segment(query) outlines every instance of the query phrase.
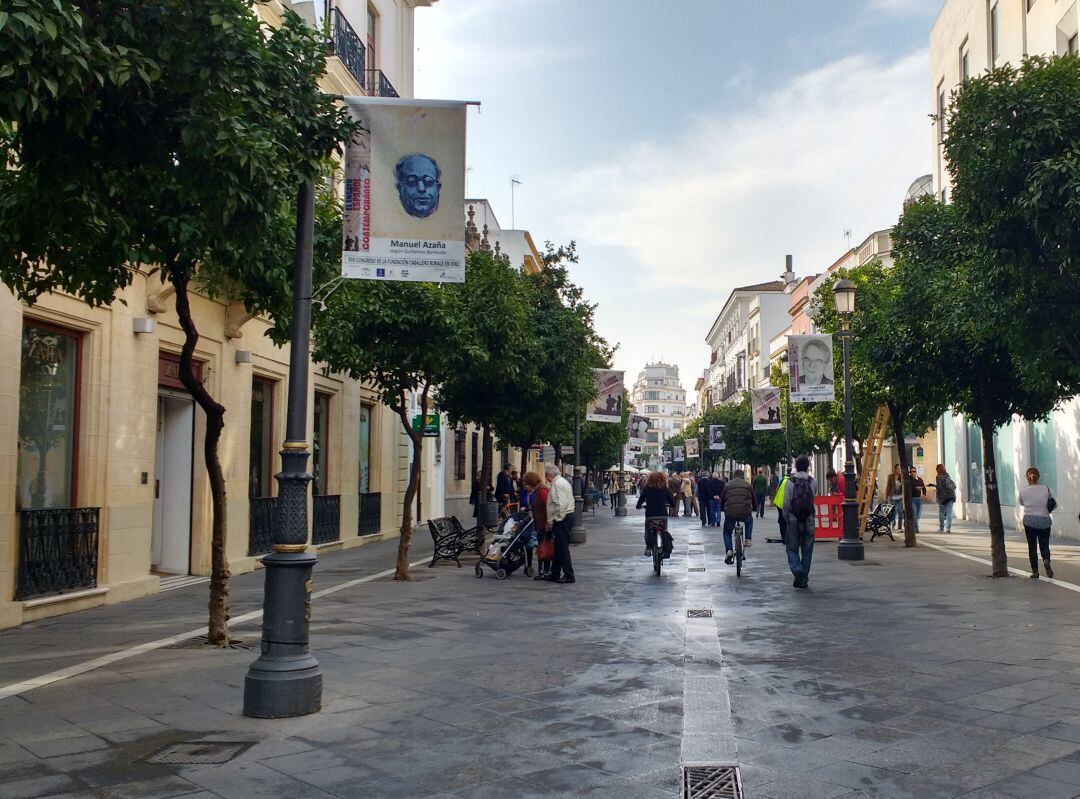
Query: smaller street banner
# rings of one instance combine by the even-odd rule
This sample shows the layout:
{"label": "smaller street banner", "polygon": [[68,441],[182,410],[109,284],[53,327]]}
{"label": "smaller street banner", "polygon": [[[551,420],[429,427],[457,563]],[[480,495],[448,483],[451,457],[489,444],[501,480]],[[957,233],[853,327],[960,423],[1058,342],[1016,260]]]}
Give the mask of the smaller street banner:
{"label": "smaller street banner", "polygon": [[723,426],[719,425],[709,425],[709,440],[708,448],[712,451],[722,451],[726,450],[726,444],[724,440],[723,430]]}
{"label": "smaller street banner", "polygon": [[622,422],[622,401],[624,372],[619,370],[601,369],[594,369],[596,398],[590,405],[585,416],[588,421],[613,423]]}
{"label": "smaller street banner", "polygon": [[628,451],[632,453],[640,453],[644,451],[645,444],[647,443],[647,432],[651,424],[651,420],[647,417],[635,414],[631,414],[629,421]]}
{"label": "smaller street banner", "polygon": [[672,454],[671,450],[663,450],[661,453],[661,459],[663,463],[668,463],[672,462]]}
{"label": "smaller street banner", "polygon": [[412,427],[414,431],[419,432],[423,429],[423,437],[429,437],[438,438],[440,433],[440,414],[428,414],[422,419],[421,414],[415,414],[412,419]]}
{"label": "smaller street banner", "polygon": [[675,445],[673,448],[673,458],[675,462],[680,462],[685,461],[686,453],[684,446]]}
{"label": "smaller street banner", "polygon": [[780,389],[771,387],[751,389],[753,430],[777,430],[782,429],[780,400]]}
{"label": "smaller street banner", "polygon": [[688,438],[685,443],[686,455],[691,458],[699,456],[699,443],[697,438]]}
{"label": "smaller street banner", "polygon": [[797,403],[830,402],[835,398],[833,380],[833,344],[831,335],[788,335],[788,351],[790,402]]}

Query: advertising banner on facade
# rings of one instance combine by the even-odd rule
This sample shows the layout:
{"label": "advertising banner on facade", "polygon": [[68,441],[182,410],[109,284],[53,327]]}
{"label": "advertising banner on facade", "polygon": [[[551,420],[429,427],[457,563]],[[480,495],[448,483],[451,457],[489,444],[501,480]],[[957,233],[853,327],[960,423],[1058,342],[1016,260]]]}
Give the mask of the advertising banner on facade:
{"label": "advertising banner on facade", "polygon": [[676,462],[680,462],[685,461],[686,455],[686,451],[684,446],[674,445],[672,450],[673,454],[673,460]]}
{"label": "advertising banner on facade", "polygon": [[465,280],[464,227],[460,219],[464,202],[466,106],[465,102],[403,100],[384,98],[348,98],[350,114],[362,124],[362,130],[346,148],[345,161],[342,254],[342,275],[347,278],[387,281],[460,282]]}
{"label": "advertising banner on facade", "polygon": [[596,398],[589,406],[586,416],[587,421],[618,423],[622,421],[622,401],[624,372],[619,370],[599,369],[594,369],[595,380]]}
{"label": "advertising banner on facade", "polygon": [[699,443],[697,438],[688,438],[685,443],[686,455],[691,458],[699,456]]}
{"label": "advertising banner on facade", "polygon": [[709,425],[709,440],[708,448],[712,451],[722,451],[726,450],[726,444],[724,440],[724,429],[722,425]]}
{"label": "advertising banner on facade", "polygon": [[780,389],[771,387],[751,389],[753,430],[782,430],[780,398]]}
{"label": "advertising banner on facade", "polygon": [[829,402],[834,401],[833,368],[833,344],[831,335],[788,335],[788,352],[790,401],[794,403]]}

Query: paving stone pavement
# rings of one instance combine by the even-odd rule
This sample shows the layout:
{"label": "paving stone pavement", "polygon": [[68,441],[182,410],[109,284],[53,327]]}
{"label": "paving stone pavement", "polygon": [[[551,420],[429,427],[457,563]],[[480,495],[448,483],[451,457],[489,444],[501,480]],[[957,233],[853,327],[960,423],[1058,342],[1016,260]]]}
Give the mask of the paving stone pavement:
{"label": "paving stone pavement", "polygon": [[[933,549],[874,542],[861,565],[837,562],[832,544],[819,543],[809,591],[793,591],[780,545],[763,543],[776,529],[771,516],[759,524],[742,579],[723,563],[718,532],[689,519],[673,520],[677,551],[659,579],[641,554],[641,515],[616,520],[601,510],[587,521],[589,541],[573,550],[578,583],[562,586],[534,582],[519,572],[506,581],[474,578],[472,564],[414,568],[415,582],[370,581],[319,599],[313,609],[312,650],[324,667],[324,711],[298,720],[254,720],[241,716],[242,681],[253,651],[211,650],[192,642],[143,654],[0,702],[0,797],[477,797],[678,797],[680,760],[738,760],[748,798],[781,799],[788,797],[1080,797],[1080,613],[1074,592],[1036,580],[987,580],[985,567]],[[190,629],[205,600],[205,585],[0,632],[0,686],[116,648]],[[324,556],[315,590],[392,565],[392,544]],[[150,762],[168,745],[195,741],[203,754],[219,748],[225,763],[197,765]],[[236,591],[241,605],[258,601],[259,574]],[[233,629],[244,640],[258,637],[257,621]],[[686,619],[688,607],[713,610],[713,619]]]}

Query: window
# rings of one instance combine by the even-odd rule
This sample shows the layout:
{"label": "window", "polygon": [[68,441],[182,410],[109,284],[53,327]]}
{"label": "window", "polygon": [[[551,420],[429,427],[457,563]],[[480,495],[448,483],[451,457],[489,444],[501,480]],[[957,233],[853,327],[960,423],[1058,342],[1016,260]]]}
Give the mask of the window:
{"label": "window", "polygon": [[997,1],[990,4],[988,17],[989,61],[991,67],[996,66],[1000,50],[999,5]]}
{"label": "window", "polygon": [[274,382],[257,377],[252,379],[250,423],[249,462],[249,499],[272,496],[271,468],[272,464],[273,406]]}
{"label": "window", "polygon": [[1017,504],[1017,486],[1015,466],[1015,459],[1013,426],[1009,424],[998,429],[994,436],[994,446],[996,473],[1000,505],[1013,507]]}
{"label": "window", "polygon": [[971,76],[970,52],[967,38],[960,47],[959,60],[959,69],[961,81],[967,81]]}
{"label": "window", "polygon": [[967,441],[966,480],[968,487],[968,494],[967,501],[978,504],[984,502],[983,483],[983,458],[981,434],[980,426],[968,420],[966,426]]}
{"label": "window", "polygon": [[1053,426],[1051,420],[1031,422],[1030,427],[1031,437],[1030,464],[1040,470],[1040,482],[1044,484],[1053,492],[1057,491],[1056,468],[1056,452]]}
{"label": "window", "polygon": [[1037,0],[1025,0],[1026,11],[1030,12],[1035,5]]}
{"label": "window", "polygon": [[1067,54],[1075,55],[1080,54],[1080,42],[1078,42],[1078,34],[1074,33],[1068,40],[1066,50]]}
{"label": "window", "polygon": [[22,332],[19,398],[16,506],[21,509],[68,508],[76,505],[76,473],[78,438],[78,401],[81,355],[81,335],[27,320]]}
{"label": "window", "polygon": [[471,443],[470,447],[471,451],[471,459],[473,476],[477,475],[480,471],[481,465],[479,450],[479,433],[475,431],[471,435]]}
{"label": "window", "polygon": [[329,451],[329,443],[330,395],[316,392],[314,397],[312,459],[313,495],[325,495],[327,491],[327,478]]}
{"label": "window", "polygon": [[361,405],[359,416],[359,427],[358,434],[359,444],[358,451],[359,471],[358,488],[360,494],[370,493],[370,448],[372,407],[368,405]]}
{"label": "window", "polygon": [[455,432],[454,459],[454,466],[455,480],[461,481],[466,479],[466,432],[463,427],[459,427]]}
{"label": "window", "polygon": [[376,42],[376,38],[378,14],[370,4],[367,9],[366,30],[366,59],[367,69],[372,70],[378,69],[379,65],[377,57]]}
{"label": "window", "polygon": [[938,138],[939,142],[943,142],[945,134],[946,106],[946,95],[944,87],[944,79],[938,84],[937,99],[937,110]]}

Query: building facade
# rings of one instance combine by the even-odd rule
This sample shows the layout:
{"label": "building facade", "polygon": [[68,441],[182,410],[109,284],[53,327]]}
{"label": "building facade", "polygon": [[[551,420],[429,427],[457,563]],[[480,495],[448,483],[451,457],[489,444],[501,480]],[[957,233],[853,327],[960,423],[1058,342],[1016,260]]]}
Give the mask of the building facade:
{"label": "building facade", "polygon": [[686,419],[686,392],[681,385],[678,366],[662,362],[646,364],[635,381],[630,396],[636,413],[649,417],[653,423],[648,432],[643,453],[647,462],[653,464],[659,463],[661,450],[666,440],[680,432]]}
{"label": "building facade", "polygon": [[[0,627],[152,593],[210,575],[211,501],[203,459],[204,417],[178,379],[178,360],[184,337],[177,320],[172,286],[147,269],[138,269],[131,284],[110,306],[93,309],[73,297],[53,293],[29,307],[0,285],[0,541]],[[284,440],[289,347],[276,347],[265,335],[269,323],[246,312],[242,304],[193,294],[190,299],[200,338],[195,354],[197,376],[226,411],[219,452],[226,483],[227,555],[232,573],[251,571],[271,548],[279,449]],[[375,390],[312,363],[309,367],[308,425],[313,479],[309,544],[320,549],[353,547],[398,533],[410,447],[395,415],[380,404]],[[412,14],[425,0],[373,0],[320,5],[334,32],[334,54],[329,60],[323,89],[346,94],[405,94],[412,89]],[[278,24],[286,6],[275,0],[255,7],[263,22]],[[313,21],[314,6],[297,2],[293,8]]]}
{"label": "building facade", "polygon": [[[942,145],[944,112],[948,109],[951,93],[964,80],[1002,63],[1019,63],[1023,56],[1077,53],[1080,4],[1074,0],[992,0],[983,3],[972,0],[946,0],[931,31],[931,110],[935,116],[932,151],[935,196],[947,200],[951,194]],[[1080,541],[1080,498],[1071,488],[1077,468],[1076,449],[1080,436],[1080,401],[1074,397],[1052,413],[1046,421],[1031,421],[1018,416],[995,433],[994,446],[999,494],[1006,526],[1021,530],[1022,509],[1018,502],[1019,489],[1026,484],[1024,474],[1029,465],[1040,469],[1041,479],[1054,493],[1060,505],[1054,515],[1054,534]],[[941,459],[958,485],[956,512],[965,519],[987,522],[981,436],[977,424],[950,412],[941,419],[937,444]]]}

